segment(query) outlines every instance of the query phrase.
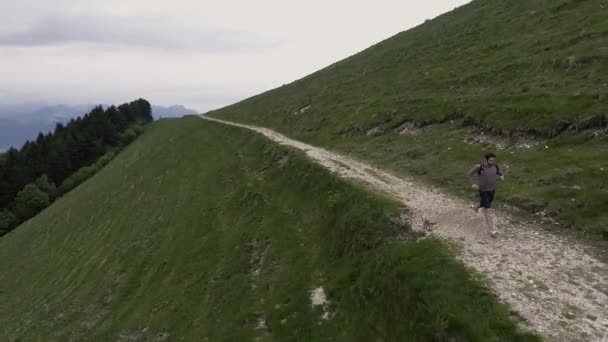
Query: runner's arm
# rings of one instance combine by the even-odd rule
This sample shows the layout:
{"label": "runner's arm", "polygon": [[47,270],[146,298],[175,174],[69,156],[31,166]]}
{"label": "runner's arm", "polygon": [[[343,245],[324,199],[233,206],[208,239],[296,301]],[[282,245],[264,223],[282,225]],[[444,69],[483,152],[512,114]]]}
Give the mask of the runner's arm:
{"label": "runner's arm", "polygon": [[477,185],[477,181],[480,167],[480,165],[476,165],[467,173],[467,177],[469,181],[473,186]]}

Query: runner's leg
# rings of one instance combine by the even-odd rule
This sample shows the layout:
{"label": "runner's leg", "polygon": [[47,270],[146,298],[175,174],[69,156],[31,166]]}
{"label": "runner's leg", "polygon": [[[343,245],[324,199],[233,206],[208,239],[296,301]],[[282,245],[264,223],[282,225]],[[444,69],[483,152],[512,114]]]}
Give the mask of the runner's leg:
{"label": "runner's leg", "polygon": [[495,233],[495,228],[493,222],[491,209],[489,208],[484,208],[484,213],[485,221],[488,232],[490,235],[494,235]]}

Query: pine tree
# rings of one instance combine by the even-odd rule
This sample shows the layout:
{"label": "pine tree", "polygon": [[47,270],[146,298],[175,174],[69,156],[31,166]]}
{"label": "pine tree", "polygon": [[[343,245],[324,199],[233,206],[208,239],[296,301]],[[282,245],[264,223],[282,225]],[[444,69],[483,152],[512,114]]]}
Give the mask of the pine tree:
{"label": "pine tree", "polygon": [[56,135],[49,153],[49,160],[48,173],[50,178],[55,184],[59,184],[65,179],[72,173],[72,166],[66,142],[64,137]]}
{"label": "pine tree", "polygon": [[14,148],[0,155],[0,208],[14,208],[14,212],[19,220],[27,219],[46,206],[56,195],[55,184],[62,184],[80,169],[93,164],[111,148],[131,142],[141,133],[141,126],[153,120],[150,102],[143,99],[139,99],[116,107],[112,106],[105,110],[99,105],[89,112],[64,124],[58,123],[52,133],[45,134],[39,133],[35,140],[29,140],[18,150]]}
{"label": "pine tree", "polygon": [[112,123],[116,130],[117,135],[127,129],[129,125],[123,112],[119,111],[115,106],[111,106],[106,110],[106,114]]}

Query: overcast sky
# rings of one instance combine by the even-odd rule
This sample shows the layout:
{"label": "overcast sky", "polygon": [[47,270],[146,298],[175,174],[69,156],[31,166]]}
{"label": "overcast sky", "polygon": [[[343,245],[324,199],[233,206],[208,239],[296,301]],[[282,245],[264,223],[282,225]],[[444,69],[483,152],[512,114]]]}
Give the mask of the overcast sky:
{"label": "overcast sky", "polygon": [[159,105],[182,104],[200,111],[217,108],[295,80],[364,49],[373,44],[468,2],[468,0],[379,0],[372,1],[330,0],[291,1],[287,0],[225,0],[219,1],[189,0],[103,0],[0,0],[0,104],[40,101],[51,103],[119,103],[141,97]]}

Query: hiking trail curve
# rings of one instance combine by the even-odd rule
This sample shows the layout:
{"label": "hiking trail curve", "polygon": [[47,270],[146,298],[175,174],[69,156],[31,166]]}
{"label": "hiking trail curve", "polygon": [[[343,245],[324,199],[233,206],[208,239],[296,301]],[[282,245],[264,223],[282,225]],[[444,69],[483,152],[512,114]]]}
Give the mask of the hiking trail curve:
{"label": "hiking trail curve", "polygon": [[541,229],[533,223],[519,221],[507,213],[496,212],[495,222],[499,231],[498,239],[491,239],[486,236],[483,226],[483,218],[472,211],[469,203],[409,178],[397,176],[346,156],[288,138],[270,129],[199,116],[204,119],[255,131],[278,143],[304,151],[308,157],[337,175],[361,181],[375,189],[390,195],[404,203],[412,212],[411,223],[414,229],[426,231],[439,238],[455,242],[460,246],[458,256],[464,263],[485,277],[494,293],[524,318],[522,326],[538,333],[548,341],[608,341],[608,265],[597,259],[582,245]]}

